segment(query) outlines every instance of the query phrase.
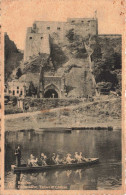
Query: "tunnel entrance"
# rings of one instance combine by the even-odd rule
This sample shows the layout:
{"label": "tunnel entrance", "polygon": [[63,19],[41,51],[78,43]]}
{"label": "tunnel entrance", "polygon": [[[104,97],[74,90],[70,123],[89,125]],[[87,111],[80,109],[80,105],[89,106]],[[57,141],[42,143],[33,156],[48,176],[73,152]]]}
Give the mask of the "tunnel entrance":
{"label": "tunnel entrance", "polygon": [[44,95],[44,98],[58,98],[58,94],[54,89],[50,89],[46,91]]}

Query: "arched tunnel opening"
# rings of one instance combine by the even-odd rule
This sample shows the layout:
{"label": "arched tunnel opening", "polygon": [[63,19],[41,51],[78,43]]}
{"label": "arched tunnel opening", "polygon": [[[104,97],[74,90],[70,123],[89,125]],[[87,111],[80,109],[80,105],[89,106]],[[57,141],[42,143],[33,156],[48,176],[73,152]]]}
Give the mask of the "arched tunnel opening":
{"label": "arched tunnel opening", "polygon": [[58,98],[58,94],[54,89],[50,89],[46,91],[44,95],[44,98]]}

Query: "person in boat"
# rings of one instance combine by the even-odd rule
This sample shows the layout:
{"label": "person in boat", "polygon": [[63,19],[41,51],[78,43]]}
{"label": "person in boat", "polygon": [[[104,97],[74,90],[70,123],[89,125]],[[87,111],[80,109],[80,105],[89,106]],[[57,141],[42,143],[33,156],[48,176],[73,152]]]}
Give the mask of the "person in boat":
{"label": "person in boat", "polygon": [[74,157],[75,161],[78,162],[78,152],[75,152]]}
{"label": "person in boat", "polygon": [[62,163],[62,159],[61,161],[60,157],[58,153],[55,159],[55,164],[57,164],[57,165]]}
{"label": "person in boat", "polygon": [[66,156],[65,161],[67,164],[70,164],[75,160],[71,158],[71,154],[68,153]]}
{"label": "person in boat", "polygon": [[43,165],[47,165],[46,160],[47,160],[47,156],[45,155],[43,154],[45,153],[41,153],[41,157],[40,158],[42,163],[42,167]]}
{"label": "person in boat", "polygon": [[78,152],[75,152],[75,153],[74,157],[76,162],[81,163],[83,160],[82,153],[81,151],[79,155]]}
{"label": "person in boat", "polygon": [[21,164],[21,149],[19,145],[15,150],[16,161],[16,165],[18,168]]}
{"label": "person in boat", "polygon": [[34,158],[36,157],[32,154],[30,155],[30,159],[28,159],[28,165],[31,166],[38,166],[38,158]]}
{"label": "person in boat", "polygon": [[55,160],[56,158],[56,154],[54,152],[51,158],[53,164],[57,163],[56,162]]}
{"label": "person in boat", "polygon": [[87,159],[86,158],[82,156],[82,152],[81,151],[79,157],[81,158],[82,162],[85,161],[89,160]]}

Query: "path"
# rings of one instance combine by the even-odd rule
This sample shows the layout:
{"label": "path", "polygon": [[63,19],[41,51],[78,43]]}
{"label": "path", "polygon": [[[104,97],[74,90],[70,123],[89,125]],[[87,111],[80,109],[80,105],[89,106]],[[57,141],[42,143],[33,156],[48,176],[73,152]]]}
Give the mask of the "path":
{"label": "path", "polygon": [[103,99],[91,102],[83,102],[76,105],[67,106],[63,107],[53,108],[46,110],[48,109],[44,110],[31,112],[20,113],[5,115],[5,119],[14,119],[12,118],[16,119],[14,118],[27,117],[34,116],[34,115],[46,113],[51,112],[55,112],[61,110],[67,109],[71,109],[71,108],[73,109],[81,106],[86,107],[88,105],[94,104],[95,103],[106,102],[110,101],[109,102],[116,100],[118,98],[112,98],[110,99],[106,98],[108,99]]}

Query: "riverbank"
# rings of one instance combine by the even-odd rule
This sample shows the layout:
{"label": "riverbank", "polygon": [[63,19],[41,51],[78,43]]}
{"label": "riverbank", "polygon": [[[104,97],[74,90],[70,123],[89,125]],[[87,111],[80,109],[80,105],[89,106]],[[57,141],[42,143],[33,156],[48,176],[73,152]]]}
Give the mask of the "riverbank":
{"label": "riverbank", "polygon": [[73,128],[77,128],[85,127],[89,128],[91,127],[93,128],[98,127],[102,128],[103,127],[113,127],[113,129],[121,129],[121,99],[119,96],[118,98],[114,98],[97,101],[78,104],[78,105],[55,108],[47,110],[43,110],[34,112],[21,113],[9,115],[5,115],[5,131],[15,131],[24,129],[25,130],[32,129],[49,128],[62,127]]}

